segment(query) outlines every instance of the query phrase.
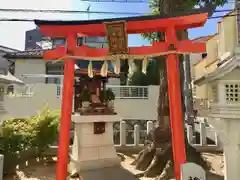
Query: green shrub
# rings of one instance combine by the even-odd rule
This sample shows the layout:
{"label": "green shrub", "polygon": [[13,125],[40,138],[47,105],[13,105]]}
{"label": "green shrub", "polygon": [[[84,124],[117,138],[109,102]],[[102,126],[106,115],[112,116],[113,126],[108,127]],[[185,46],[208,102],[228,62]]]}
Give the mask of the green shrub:
{"label": "green shrub", "polygon": [[51,111],[47,108],[44,108],[37,116],[33,116],[25,119],[9,119],[4,122],[1,132],[0,141],[0,153],[4,155],[4,173],[12,173],[15,169],[16,165],[24,162],[29,159],[38,157],[48,146],[52,144],[56,141],[58,137],[59,125],[59,113],[55,111]]}

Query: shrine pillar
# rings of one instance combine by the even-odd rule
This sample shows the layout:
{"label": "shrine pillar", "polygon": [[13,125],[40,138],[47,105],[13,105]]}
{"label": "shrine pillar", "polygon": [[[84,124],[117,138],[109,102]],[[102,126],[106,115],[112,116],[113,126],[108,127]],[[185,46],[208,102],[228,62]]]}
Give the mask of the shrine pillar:
{"label": "shrine pillar", "polygon": [[[179,64],[178,55],[176,54],[168,54],[167,57],[166,61],[167,65],[168,81],[168,93],[169,99],[170,117],[173,147],[174,164],[174,168],[176,177],[177,180],[180,180],[181,172],[181,165],[185,163],[186,161],[185,143],[184,138],[184,127],[183,122],[182,107],[181,92],[180,83]],[[175,43],[177,43],[176,31],[174,27],[169,27],[165,33],[166,37],[166,41],[170,44],[169,48],[175,48]]]}

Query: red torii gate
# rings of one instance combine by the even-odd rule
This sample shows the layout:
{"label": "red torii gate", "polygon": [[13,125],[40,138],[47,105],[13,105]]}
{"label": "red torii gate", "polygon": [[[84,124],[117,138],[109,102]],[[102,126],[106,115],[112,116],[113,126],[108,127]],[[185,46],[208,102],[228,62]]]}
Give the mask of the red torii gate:
{"label": "red torii gate", "polygon": [[190,40],[186,40],[178,41],[176,35],[176,30],[185,30],[189,28],[193,28],[203,26],[207,20],[208,14],[207,9],[201,9],[199,10],[194,10],[190,12],[186,12],[179,15],[163,17],[158,15],[152,16],[146,16],[125,18],[98,20],[82,21],[48,21],[36,20],[35,23],[40,27],[40,31],[47,37],[56,38],[66,38],[66,46],[58,46],[52,50],[48,50],[44,52],[44,59],[49,60],[64,59],[64,80],[61,115],[59,140],[58,157],[56,176],[56,180],[65,180],[67,175],[67,170],[69,146],[70,130],[72,107],[72,99],[74,79],[74,67],[75,63],[74,59],[97,60],[104,60],[110,58],[109,52],[107,48],[99,48],[93,49],[86,46],[77,46],[77,37],[90,36],[106,36],[105,22],[126,21],[126,32],[129,34],[138,33],[161,32],[165,32],[166,42],[154,42],[152,46],[134,47],[128,48],[128,56],[140,57],[166,55],[167,59],[168,87],[170,114],[170,119],[172,131],[173,153],[174,157],[175,173],[177,180],[180,180],[181,168],[181,164],[186,162],[185,144],[184,139],[182,113],[182,107],[180,85],[178,54],[189,53],[198,53],[205,52],[205,44],[194,42]]}

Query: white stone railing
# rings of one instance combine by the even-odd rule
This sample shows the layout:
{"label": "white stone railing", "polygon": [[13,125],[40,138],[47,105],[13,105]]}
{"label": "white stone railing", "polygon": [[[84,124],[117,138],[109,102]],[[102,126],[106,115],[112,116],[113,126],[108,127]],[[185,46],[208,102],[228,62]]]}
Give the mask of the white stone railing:
{"label": "white stone railing", "polygon": [[[153,121],[148,121],[147,124],[146,129],[142,130],[141,130],[139,125],[135,124],[133,130],[127,130],[126,124],[127,125],[126,121],[121,121],[120,123],[119,130],[114,130],[114,134],[119,133],[119,140],[118,138],[119,143],[115,143],[115,147],[117,151],[124,152],[132,152],[136,153],[143,149],[144,147],[144,139],[146,134],[151,131],[154,126]],[[215,131],[210,127],[206,127],[205,123],[200,123],[199,136],[200,134],[200,142],[196,143],[195,141],[194,143],[194,138],[192,128],[191,126],[187,126],[187,134],[188,142],[198,151],[202,152],[206,152],[213,151],[211,152],[221,151],[222,149],[221,144],[217,135]],[[47,156],[48,155],[56,155],[57,151],[57,146],[51,146],[49,150],[45,152]],[[127,143],[127,139],[128,133],[132,133],[133,135],[133,143],[131,144]],[[208,144],[207,139],[208,138],[210,137],[210,133],[213,133],[214,138],[211,140],[215,141],[215,144]],[[74,131],[71,131],[71,137],[72,139],[74,135]],[[116,136],[114,136],[114,142],[116,142]]]}

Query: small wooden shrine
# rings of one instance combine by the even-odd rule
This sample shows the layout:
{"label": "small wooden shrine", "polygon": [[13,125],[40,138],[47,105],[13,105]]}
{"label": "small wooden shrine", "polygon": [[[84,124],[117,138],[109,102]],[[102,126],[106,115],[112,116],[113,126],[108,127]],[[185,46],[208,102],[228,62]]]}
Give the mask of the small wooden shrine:
{"label": "small wooden shrine", "polygon": [[93,61],[95,62],[78,60],[75,62],[79,69],[78,68],[76,72],[76,76],[79,77],[78,80],[75,80],[75,90],[74,113],[80,113],[80,115],[112,115],[116,114],[114,111],[113,101],[115,98],[115,96],[111,89],[105,87],[107,82],[108,82],[108,78],[114,77],[118,77],[114,72],[112,65],[108,62],[105,64],[107,72],[107,76],[103,78],[103,69],[104,63],[100,61]]}

